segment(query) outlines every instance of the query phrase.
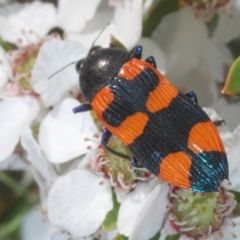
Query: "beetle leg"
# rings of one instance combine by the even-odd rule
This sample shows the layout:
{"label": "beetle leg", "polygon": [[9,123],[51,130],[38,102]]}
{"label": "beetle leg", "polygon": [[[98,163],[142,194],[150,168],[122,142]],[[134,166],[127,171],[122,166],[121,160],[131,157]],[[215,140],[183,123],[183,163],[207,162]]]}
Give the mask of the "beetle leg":
{"label": "beetle leg", "polygon": [[197,104],[198,104],[198,100],[196,94],[192,91],[188,92],[184,94],[189,98],[190,98]]}
{"label": "beetle leg", "polygon": [[216,128],[217,127],[225,125],[227,123],[223,120],[217,120],[215,121],[212,122],[215,124]]}
{"label": "beetle leg", "polygon": [[92,106],[88,103],[84,103],[86,104],[83,104],[77,107],[73,108],[73,113],[85,112],[86,111],[92,110]]}
{"label": "beetle leg", "polygon": [[137,159],[133,156],[131,159],[131,163],[133,167],[139,168],[143,168],[144,167],[140,164],[142,163],[139,163]]}
{"label": "beetle leg", "polygon": [[108,148],[108,143],[112,135],[112,134],[109,130],[105,128],[103,131],[102,140],[102,145],[109,151],[113,154],[120,157],[130,160],[131,158],[129,156],[122,153],[120,153],[114,150],[109,147]]}
{"label": "beetle leg", "polygon": [[156,63],[156,62],[153,56],[149,56],[145,61],[149,63],[155,68],[157,68]]}
{"label": "beetle leg", "polygon": [[130,57],[133,58],[141,59],[142,53],[142,46],[139,45],[135,47],[131,50],[130,55]]}

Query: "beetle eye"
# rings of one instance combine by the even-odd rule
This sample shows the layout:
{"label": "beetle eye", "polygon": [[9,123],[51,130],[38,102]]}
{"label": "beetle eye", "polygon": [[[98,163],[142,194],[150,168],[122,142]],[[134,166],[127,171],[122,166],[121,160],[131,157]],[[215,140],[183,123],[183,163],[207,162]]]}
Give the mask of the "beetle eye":
{"label": "beetle eye", "polygon": [[78,61],[75,66],[77,73],[81,72],[80,71],[80,67],[81,69],[83,62],[84,64],[85,59],[82,59]]}

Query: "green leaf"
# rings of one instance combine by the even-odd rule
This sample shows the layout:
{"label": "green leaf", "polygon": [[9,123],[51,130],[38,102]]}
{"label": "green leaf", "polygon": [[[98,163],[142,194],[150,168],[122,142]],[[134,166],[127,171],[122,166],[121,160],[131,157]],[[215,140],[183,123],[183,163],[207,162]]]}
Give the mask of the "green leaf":
{"label": "green leaf", "polygon": [[159,24],[163,18],[165,16],[168,14],[173,12],[179,9],[179,0],[158,0],[151,8],[148,13],[146,18],[144,18],[143,23],[143,27],[142,36],[147,37],[151,37],[152,34],[155,29]]}
{"label": "green leaf", "polygon": [[227,44],[227,45],[230,49],[232,54],[234,57],[235,58],[237,58],[240,54],[240,38],[235,38],[237,39],[234,39]]}
{"label": "green leaf", "polygon": [[160,236],[160,232],[157,232],[155,236],[148,240],[159,240]]}
{"label": "green leaf", "polygon": [[219,14],[217,13],[216,12],[208,22],[206,22],[206,24],[208,31],[210,37],[212,37],[213,34],[218,24],[219,18]]}
{"label": "green leaf", "polygon": [[10,51],[15,49],[15,47],[9,43],[4,41],[0,36],[0,46],[2,46],[5,51]]}
{"label": "green leaf", "polygon": [[124,236],[125,235],[118,234],[117,236],[112,239],[115,240],[128,240],[128,237]]}
{"label": "green leaf", "polygon": [[[128,240],[128,237],[125,236],[120,234],[116,234],[118,235],[114,238],[112,239],[115,240]],[[160,236],[160,232],[158,232],[155,236],[148,240],[159,240]]]}
{"label": "green leaf", "polygon": [[22,223],[22,221],[26,213],[32,209],[37,203],[37,201],[36,199],[27,201],[25,198],[22,198],[16,205],[11,212],[9,212],[7,216],[4,220],[5,221],[0,224],[0,239],[7,239],[7,237],[8,237],[15,234],[19,229]]}
{"label": "green leaf", "polygon": [[235,191],[231,191],[234,195],[235,197],[235,199],[239,205],[240,203],[240,192]]}
{"label": "green leaf", "polygon": [[174,234],[176,235],[170,235],[165,238],[165,240],[177,240],[181,237],[180,236],[179,234]]}
{"label": "green leaf", "polygon": [[240,57],[238,57],[234,63],[232,65],[229,71],[224,87],[222,91],[222,93],[232,95],[240,95]]}
{"label": "green leaf", "polygon": [[116,47],[124,50],[128,50],[127,49],[115,36],[111,34],[110,39],[110,44],[116,46]]}
{"label": "green leaf", "polygon": [[116,229],[117,228],[117,224],[118,212],[120,207],[120,203],[118,203],[117,198],[115,192],[113,192],[113,209],[109,212],[108,213],[103,223],[103,228],[105,232],[108,232]]}

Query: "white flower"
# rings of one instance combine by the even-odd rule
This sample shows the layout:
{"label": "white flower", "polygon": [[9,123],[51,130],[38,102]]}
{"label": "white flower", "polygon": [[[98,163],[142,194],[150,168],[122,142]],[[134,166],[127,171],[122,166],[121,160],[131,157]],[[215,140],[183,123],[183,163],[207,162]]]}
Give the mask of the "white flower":
{"label": "white flower", "polygon": [[[69,235],[68,233],[53,227],[49,221],[50,220],[43,221],[41,218],[39,211],[37,211],[38,207],[37,205],[36,207],[32,209],[24,216],[21,227],[20,232],[21,240],[69,240]],[[113,231],[106,233],[100,229],[100,230],[96,231],[96,233],[88,237],[78,238],[74,238],[74,240],[91,240],[95,238],[96,238],[100,240],[111,240],[117,235],[117,231]]]}
{"label": "white flower", "polygon": [[108,180],[85,170],[78,169],[71,171],[68,175],[60,177],[54,184],[49,192],[48,203],[48,214],[50,222],[56,227],[63,229],[71,233],[72,236],[77,237],[81,237],[88,236],[96,232],[101,225],[107,214],[113,207],[111,190],[111,186]]}
{"label": "white flower", "polygon": [[[58,2],[58,8],[56,9],[53,5],[48,3],[34,2],[30,4],[22,5],[22,7],[15,12],[10,11],[10,13],[0,17],[0,34],[4,40],[18,45],[19,46],[25,46],[40,40],[54,27],[61,27],[66,33],[68,38],[73,39],[78,39],[85,47],[89,48],[105,25],[110,22],[110,25],[97,41],[98,44],[107,47],[110,41],[110,34],[112,34],[120,40],[125,45],[129,48],[133,47],[140,37],[142,28],[142,18],[143,8],[141,0],[129,0],[119,1],[114,10],[114,12],[108,7],[105,9],[100,8],[98,12],[98,7],[101,1],[99,0],[92,0],[87,2],[83,1],[71,0],[68,1],[62,0]],[[48,16],[43,19],[42,16]]]}
{"label": "white flower", "polygon": [[70,98],[66,98],[61,102],[51,111],[47,115],[43,120],[40,126],[39,133],[39,143],[43,152],[48,160],[53,163],[61,163],[75,158],[85,154],[91,149],[95,149],[100,145],[99,139],[92,137],[99,132],[97,128],[91,117],[90,112],[86,112],[79,114],[74,114],[72,111],[73,108],[79,105],[78,101]]}
{"label": "white flower", "polygon": [[35,91],[40,95],[42,100],[45,107],[55,106],[59,101],[67,97],[71,96],[75,96],[79,90],[78,75],[75,69],[75,64],[66,68],[53,76],[52,75],[62,68],[71,63],[81,59],[85,57],[88,51],[77,42],[75,41],[65,41],[54,39],[45,43],[41,48],[38,54],[37,60],[32,71],[32,84]]}
{"label": "white flower", "polygon": [[118,229],[120,233],[124,235],[129,237],[129,240],[146,240],[151,238],[159,231],[161,227],[167,211],[167,202],[168,186],[157,178],[156,178],[147,183],[142,183],[133,191],[124,197],[119,211],[118,220]]}
{"label": "white flower", "polygon": [[1,121],[0,130],[0,139],[1,143],[0,156],[0,161],[1,161],[10,156],[12,153],[19,140],[22,127],[26,125],[29,126],[32,122],[36,116],[39,110],[39,107],[36,99],[29,96],[20,96],[18,97],[13,97],[5,98],[0,101],[0,110],[2,113],[0,117],[0,123]]}
{"label": "white flower", "polygon": [[101,1],[102,0],[90,0],[86,1],[72,0],[59,0],[58,3],[58,14],[57,18],[58,20],[57,25],[62,28],[67,32],[78,32],[80,31],[86,26],[87,22],[91,20],[94,16]]}
{"label": "white flower", "polygon": [[[23,221],[20,232],[21,240],[50,240],[50,237],[52,233],[54,230],[57,231],[48,223],[50,222],[42,221],[40,213],[37,210],[36,212],[36,208],[33,208],[25,215],[22,221]],[[65,240],[65,238],[59,238],[59,240]]]}
{"label": "white flower", "polygon": [[[125,46],[130,49],[134,46],[139,39],[141,35],[142,28],[142,24],[143,4],[141,0],[124,0],[122,1],[118,1],[116,5],[113,14],[110,9],[99,10],[95,15],[91,22],[85,26],[85,28],[78,34],[68,34],[68,38],[72,39],[76,39],[80,41],[85,47],[90,48],[94,40],[96,39],[95,45],[99,45],[103,47],[108,47],[110,42],[110,36],[111,34],[115,37]],[[110,23],[99,37],[97,40],[96,38],[107,23]]]}
{"label": "white flower", "polygon": [[2,38],[6,41],[16,44],[19,46],[25,46],[31,43],[37,42],[45,35],[46,35],[49,30],[56,25],[56,9],[52,4],[48,3],[43,3],[37,1],[33,2],[34,3],[23,5],[17,12],[13,12],[6,16],[0,16],[0,34]]}
{"label": "white flower", "polygon": [[173,84],[181,90],[185,92],[193,90],[199,97],[199,101],[201,105],[208,106],[218,98],[218,90],[215,81],[223,82],[225,78],[224,71],[225,64],[230,62],[232,59],[230,52],[225,47],[216,45],[208,36],[207,28],[203,19],[196,17],[194,11],[191,7],[185,7],[177,11],[167,15],[153,33],[153,39],[158,43],[165,53],[166,57],[166,75]]}
{"label": "white flower", "polygon": [[213,37],[214,40],[221,44],[225,44],[230,42],[230,41],[235,39],[240,36],[239,24],[240,18],[240,1],[238,0],[233,1],[233,0],[231,2],[231,8],[221,12],[220,11],[219,18],[216,29],[214,32]]}
{"label": "white flower", "polygon": [[0,170],[5,171],[15,170],[16,171],[22,171],[28,169],[28,164],[25,159],[20,155],[22,155],[21,152],[15,152],[10,155],[10,156],[6,158],[2,161],[0,163]]}
{"label": "white flower", "polygon": [[29,162],[30,162],[30,166],[32,167],[32,172],[35,179],[39,186],[40,190],[40,194],[42,202],[44,205],[46,194],[52,184],[56,178],[57,174],[51,165],[45,158],[42,152],[40,147],[34,138],[32,134],[32,130],[28,127],[24,127],[21,132],[21,143],[23,147],[26,151],[26,157]]}
{"label": "white flower", "polygon": [[7,55],[3,48],[0,45],[0,90],[2,86],[4,86],[11,77],[12,75],[12,70],[9,62],[8,59]]}

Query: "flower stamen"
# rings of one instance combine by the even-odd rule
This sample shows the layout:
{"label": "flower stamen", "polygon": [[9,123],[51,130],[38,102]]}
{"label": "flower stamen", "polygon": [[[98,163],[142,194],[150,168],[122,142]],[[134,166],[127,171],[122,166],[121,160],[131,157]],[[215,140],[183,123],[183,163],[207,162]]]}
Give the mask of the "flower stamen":
{"label": "flower stamen", "polygon": [[117,183],[115,182],[113,178],[113,174],[112,171],[109,170],[109,173],[108,173],[110,177],[110,182],[111,186],[116,187],[117,187]]}
{"label": "flower stamen", "polygon": [[123,178],[124,177],[121,171],[119,171],[117,177],[117,179],[119,183],[124,190],[130,190],[131,189],[131,185],[130,184],[128,185],[124,183]]}
{"label": "flower stamen", "polygon": [[177,221],[173,222],[178,226],[182,226],[186,225],[188,221],[187,220],[182,222]]}
{"label": "flower stamen", "polygon": [[169,193],[170,203],[172,204],[172,208],[169,208],[170,216],[169,214],[169,219],[172,224],[177,231],[186,235],[190,238],[197,239],[202,239],[207,238],[216,231],[218,231],[223,223],[226,221],[226,217],[232,212],[236,205],[236,202],[232,193],[227,192],[225,188],[220,187],[219,192],[207,193],[199,193],[193,192],[175,187],[173,187]]}
{"label": "flower stamen", "polygon": [[179,228],[181,232],[187,232],[195,229],[196,227],[194,225],[193,227],[183,228]]}

